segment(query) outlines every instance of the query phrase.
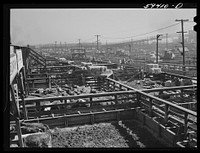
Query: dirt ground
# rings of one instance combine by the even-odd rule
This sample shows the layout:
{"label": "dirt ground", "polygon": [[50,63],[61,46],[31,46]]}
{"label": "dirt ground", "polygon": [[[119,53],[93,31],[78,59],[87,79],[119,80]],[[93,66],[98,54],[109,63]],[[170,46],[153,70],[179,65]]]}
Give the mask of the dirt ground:
{"label": "dirt ground", "polygon": [[[69,128],[63,128],[61,129],[57,128],[53,129],[52,133],[52,147],[55,148],[60,148],[58,147],[65,148],[142,148],[159,148],[166,147],[158,141],[146,130],[140,126],[135,122],[131,120],[127,121],[122,122],[125,127],[126,125],[126,129],[118,124],[118,122],[105,123],[101,123],[92,125],[87,125]],[[129,132],[134,133],[135,139]],[[128,127],[129,131],[128,133],[127,130]]]}

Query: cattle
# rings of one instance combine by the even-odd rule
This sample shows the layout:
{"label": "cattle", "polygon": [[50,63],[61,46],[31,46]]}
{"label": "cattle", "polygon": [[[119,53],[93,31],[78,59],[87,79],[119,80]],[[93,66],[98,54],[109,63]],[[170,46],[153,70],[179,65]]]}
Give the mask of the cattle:
{"label": "cattle", "polygon": [[82,99],[78,99],[77,102],[79,105],[79,107],[90,107],[90,103],[85,104],[83,103],[88,102],[86,100]]}
{"label": "cattle", "polygon": [[51,134],[49,133],[34,133],[36,134],[31,134],[23,138],[24,142],[24,147],[37,148],[51,148],[52,146],[52,141]]}
{"label": "cattle", "polygon": [[85,104],[83,103],[88,102],[84,99],[79,99],[77,100],[72,100],[70,101],[74,104],[70,107],[74,108],[85,107],[90,107],[90,104],[89,103]]}
{"label": "cattle", "polygon": [[[49,102],[49,101],[43,104],[43,106],[46,105],[48,105],[48,107],[46,107],[42,110],[47,111],[54,110],[58,110],[64,107],[65,106],[59,106],[60,104],[64,104],[64,102],[59,100],[55,100],[57,101]],[[58,105],[56,106],[53,105]],[[54,106],[51,106],[52,105]]]}
{"label": "cattle", "polygon": [[34,133],[39,132],[47,132],[49,130],[49,126],[45,124],[41,123],[26,123],[22,121],[21,124],[21,128],[22,134]]}

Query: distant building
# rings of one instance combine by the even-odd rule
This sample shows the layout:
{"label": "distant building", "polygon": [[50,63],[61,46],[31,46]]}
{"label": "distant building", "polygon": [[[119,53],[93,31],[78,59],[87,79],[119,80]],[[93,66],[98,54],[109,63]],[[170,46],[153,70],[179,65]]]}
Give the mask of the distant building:
{"label": "distant building", "polygon": [[196,31],[190,30],[188,32],[188,41],[189,43],[193,43],[197,41],[197,38],[196,40],[197,35]]}

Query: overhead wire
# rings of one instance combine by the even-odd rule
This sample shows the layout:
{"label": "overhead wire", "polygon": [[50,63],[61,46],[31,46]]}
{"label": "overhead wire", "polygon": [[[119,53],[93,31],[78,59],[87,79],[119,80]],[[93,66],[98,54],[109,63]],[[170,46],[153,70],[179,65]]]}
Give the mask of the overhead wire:
{"label": "overhead wire", "polygon": [[160,28],[159,29],[148,32],[141,34],[136,35],[127,37],[108,37],[102,36],[102,38],[109,39],[127,39],[130,38],[128,39],[135,37],[141,36],[153,33],[157,31],[158,31],[169,28],[170,27],[175,26],[181,23],[175,23],[177,24],[173,24],[166,27]]}

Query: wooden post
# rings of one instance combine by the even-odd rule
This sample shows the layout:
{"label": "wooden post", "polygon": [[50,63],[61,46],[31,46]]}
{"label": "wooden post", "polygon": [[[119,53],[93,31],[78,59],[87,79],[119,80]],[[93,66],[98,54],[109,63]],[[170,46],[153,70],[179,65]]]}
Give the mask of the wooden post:
{"label": "wooden post", "polygon": [[51,88],[51,77],[49,75],[48,80],[49,88]]}
{"label": "wooden post", "polygon": [[169,113],[168,108],[169,110],[169,105],[167,104],[165,104],[165,114],[164,123],[166,127],[168,123],[168,117]]}
{"label": "wooden post", "polygon": [[91,124],[94,124],[94,115],[90,110],[91,118]]}
{"label": "wooden post", "polygon": [[24,80],[23,83],[25,94],[26,97],[28,94],[27,86],[26,82],[27,82],[25,71],[25,67],[23,65],[22,72],[22,76]]}
{"label": "wooden post", "polygon": [[30,85],[29,81],[26,82],[27,90],[27,95],[29,95],[30,91]]}
{"label": "wooden post", "polygon": [[95,104],[91,101],[93,101],[91,96],[90,98],[90,106],[94,106]]}
{"label": "wooden post", "polygon": [[[10,91],[12,99],[11,104],[11,106],[14,106],[10,108],[13,108],[14,114],[12,114],[16,117],[20,117],[19,110],[19,106],[15,97],[14,90],[14,89],[13,85],[10,85]],[[12,109],[11,110],[12,112]]]}
{"label": "wooden post", "polygon": [[20,121],[18,117],[16,120],[16,125],[18,136],[19,145],[20,147],[24,147],[24,143],[23,142],[21,129],[20,125]]}
{"label": "wooden post", "polygon": [[152,117],[153,117],[152,106],[152,100],[154,99],[150,98],[149,105],[149,116]]}
{"label": "wooden post", "polygon": [[65,128],[66,127],[68,127],[68,121],[67,116],[64,121]]}
{"label": "wooden post", "polygon": [[36,105],[37,115],[35,116],[40,117],[40,108],[41,110],[40,106],[40,102],[36,102]]}
{"label": "wooden post", "polygon": [[136,93],[137,95],[137,102],[139,107],[141,107],[141,97],[140,93]]}
{"label": "wooden post", "polygon": [[120,83],[119,88],[119,90],[122,91],[122,85]]}
{"label": "wooden post", "polygon": [[19,85],[21,93],[21,96],[23,108],[24,115],[24,119],[28,119],[27,114],[27,112],[24,99],[25,95],[23,83],[23,76],[21,71],[19,78],[19,81],[20,85]]}
{"label": "wooden post", "polygon": [[184,101],[183,92],[182,88],[181,91],[180,96],[183,101]]}
{"label": "wooden post", "polygon": [[115,82],[113,82],[112,92],[113,91],[115,91]]}
{"label": "wooden post", "polygon": [[28,115],[25,103],[24,96],[23,94],[21,95],[23,107],[24,117],[24,119],[27,120],[28,119]]}
{"label": "wooden post", "polygon": [[117,106],[118,103],[117,94],[114,95],[115,99],[115,103]]}

